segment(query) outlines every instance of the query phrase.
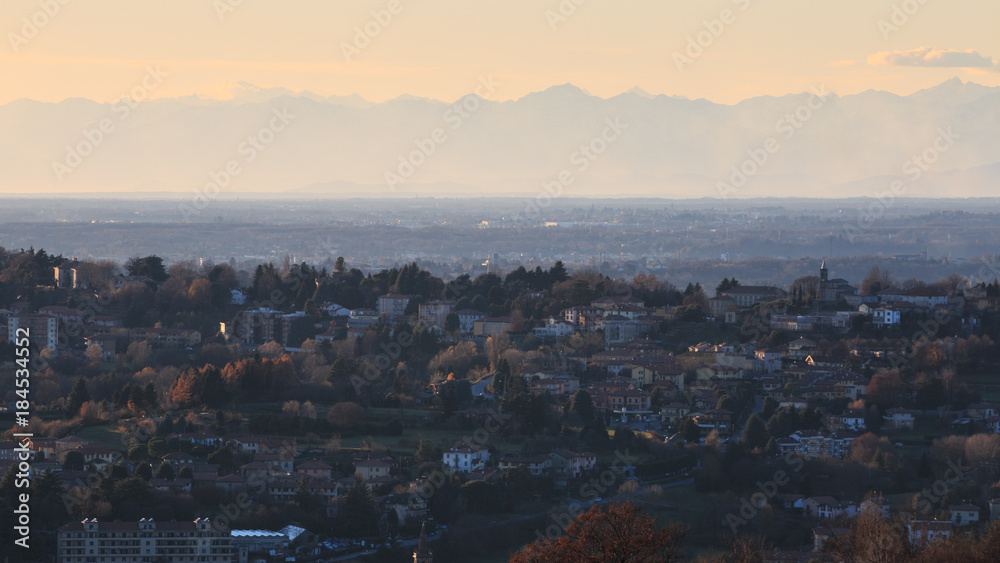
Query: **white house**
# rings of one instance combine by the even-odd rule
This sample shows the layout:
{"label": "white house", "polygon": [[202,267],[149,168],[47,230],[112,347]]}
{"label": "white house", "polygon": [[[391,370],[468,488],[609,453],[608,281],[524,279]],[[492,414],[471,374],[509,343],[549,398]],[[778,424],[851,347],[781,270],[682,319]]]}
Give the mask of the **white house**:
{"label": "white house", "polygon": [[978,523],[980,514],[978,506],[967,504],[963,505],[953,505],[948,507],[951,515],[950,522],[956,526],[961,526]]}
{"label": "white house", "polygon": [[865,416],[863,411],[851,410],[844,413],[840,418],[840,423],[846,428],[855,431],[862,431],[866,429]]}
{"label": "white house", "polygon": [[887,411],[883,418],[887,426],[891,429],[896,430],[913,429],[914,423],[914,417],[911,411],[900,408],[892,408]]}
{"label": "white house", "polygon": [[534,336],[541,338],[557,338],[572,335],[575,331],[575,327],[569,322],[558,320],[551,316],[544,326],[533,329]]}
{"label": "white house", "polygon": [[338,304],[334,303],[325,303],[319,308],[323,311],[328,315],[335,317],[348,317],[352,314],[350,310]]}
{"label": "white house", "polygon": [[485,448],[475,445],[462,445],[448,450],[444,452],[442,461],[444,465],[455,471],[464,472],[470,472],[476,470],[485,468],[485,465],[489,458],[489,451]]}
{"label": "white house", "polygon": [[592,470],[596,465],[597,459],[595,454],[591,453],[578,453],[563,449],[558,449],[548,454],[552,460],[552,466],[563,471],[567,477],[574,478],[579,476],[582,472]]}
{"label": "white house", "polygon": [[873,311],[873,324],[877,326],[890,326],[899,325],[901,320],[901,313],[898,309],[884,308],[878,308]]}
{"label": "white house", "polygon": [[918,545],[925,545],[943,539],[950,537],[952,530],[952,523],[949,521],[913,521],[908,524],[909,537],[911,544]]}
{"label": "white house", "polygon": [[244,305],[246,302],[246,294],[242,291],[238,289],[231,289],[230,304],[235,305]]}

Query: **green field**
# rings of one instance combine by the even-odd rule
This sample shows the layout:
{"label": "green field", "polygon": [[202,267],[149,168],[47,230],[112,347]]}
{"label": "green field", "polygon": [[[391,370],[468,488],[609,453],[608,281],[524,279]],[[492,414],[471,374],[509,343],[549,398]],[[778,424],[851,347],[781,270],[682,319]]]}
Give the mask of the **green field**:
{"label": "green field", "polygon": [[991,402],[1000,401],[1000,374],[995,373],[981,373],[962,375],[959,380],[969,385],[970,390],[978,392],[982,395],[982,401],[987,402]]}
{"label": "green field", "polygon": [[105,446],[113,450],[119,451],[123,451],[127,448],[123,443],[121,433],[115,431],[108,425],[97,425],[82,427],[71,433],[72,435],[89,441],[91,444]]}

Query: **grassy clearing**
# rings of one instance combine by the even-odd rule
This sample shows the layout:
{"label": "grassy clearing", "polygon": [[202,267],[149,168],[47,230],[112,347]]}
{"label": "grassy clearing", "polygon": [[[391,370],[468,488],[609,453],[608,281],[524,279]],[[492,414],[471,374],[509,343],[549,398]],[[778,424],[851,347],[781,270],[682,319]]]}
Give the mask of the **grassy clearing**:
{"label": "grassy clearing", "polygon": [[86,440],[95,445],[105,446],[113,450],[120,451],[125,451],[125,445],[123,444],[121,434],[110,427],[110,425],[83,426],[72,434]]}

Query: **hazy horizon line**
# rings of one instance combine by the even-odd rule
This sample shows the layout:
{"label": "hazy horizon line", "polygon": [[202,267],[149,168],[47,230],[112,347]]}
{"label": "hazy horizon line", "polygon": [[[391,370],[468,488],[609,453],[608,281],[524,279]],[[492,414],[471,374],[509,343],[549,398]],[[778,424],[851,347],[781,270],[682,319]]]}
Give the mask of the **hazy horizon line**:
{"label": "hazy horizon line", "polygon": [[[193,98],[206,102],[228,102],[239,100],[239,93],[251,94],[277,90],[284,90],[283,96],[298,97],[313,97],[326,100],[340,98],[354,98],[373,105],[379,105],[398,100],[420,100],[433,103],[452,104],[476,93],[470,92],[452,101],[413,95],[405,92],[395,96],[378,100],[369,99],[359,93],[323,95],[307,89],[296,91],[283,86],[259,86],[243,81],[232,83],[235,92],[237,87],[243,87],[243,91],[226,98],[195,92],[179,96],[156,96],[154,92],[148,99],[151,101],[172,100],[176,101]],[[689,101],[703,101],[722,106],[734,106],[747,101],[762,98],[778,98],[810,93],[808,89],[797,91],[788,91],[782,94],[760,94],[747,97],[733,103],[720,102],[707,98],[691,98],[681,95],[662,92],[656,93],[650,92],[639,86],[634,86],[617,94],[607,97],[592,94],[586,89],[569,82],[552,84],[544,89],[531,91],[518,97],[501,98],[494,96],[482,99],[496,103],[517,102],[527,97],[563,87],[571,87],[590,97],[605,101],[631,93],[652,98],[664,97]],[[965,82],[957,75],[933,85],[904,94],[888,90],[870,88],[856,92],[842,93],[831,90],[831,94],[840,97],[855,96],[869,92],[889,94],[905,98],[950,83],[957,82],[963,85],[975,85],[983,88],[1000,90],[1000,86],[991,86],[969,80]],[[85,100],[100,104],[113,104],[120,100],[102,101],[82,96],[73,96],[54,101],[45,101],[32,98],[18,98],[4,103],[0,103],[0,107],[19,102],[28,101],[43,104],[58,104],[74,100]]]}

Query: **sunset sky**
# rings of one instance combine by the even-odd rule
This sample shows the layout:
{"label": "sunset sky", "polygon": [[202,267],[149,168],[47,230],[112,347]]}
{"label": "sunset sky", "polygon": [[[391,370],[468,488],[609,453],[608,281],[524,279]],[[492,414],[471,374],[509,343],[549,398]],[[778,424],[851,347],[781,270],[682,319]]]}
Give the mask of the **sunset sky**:
{"label": "sunset sky", "polygon": [[[155,92],[155,97],[200,96],[226,99],[237,82],[331,95],[359,94],[375,102],[406,94],[452,101],[474,90],[479,77],[491,74],[502,83],[494,98],[511,99],[567,81],[604,98],[638,87],[650,92],[732,103],[748,97],[801,92],[818,83],[843,95],[875,88],[905,95],[955,76],[988,85],[1000,85],[1000,33],[1000,3],[995,0],[926,0],[843,0],[837,3],[794,0],[429,0],[402,0],[388,25],[377,24],[371,11],[386,10],[391,0],[340,1],[322,0],[7,0],[0,21],[5,40],[0,52],[0,104],[24,97],[50,102],[78,96],[109,102],[124,96],[142,79],[146,65],[157,64],[169,75]],[[377,32],[368,45],[355,41],[355,27]],[[701,31],[702,52],[685,52]],[[915,13],[893,16],[894,3]],[[705,26],[724,17],[729,23],[715,24],[716,38]],[[54,15],[45,14],[40,6],[48,4]]]}

